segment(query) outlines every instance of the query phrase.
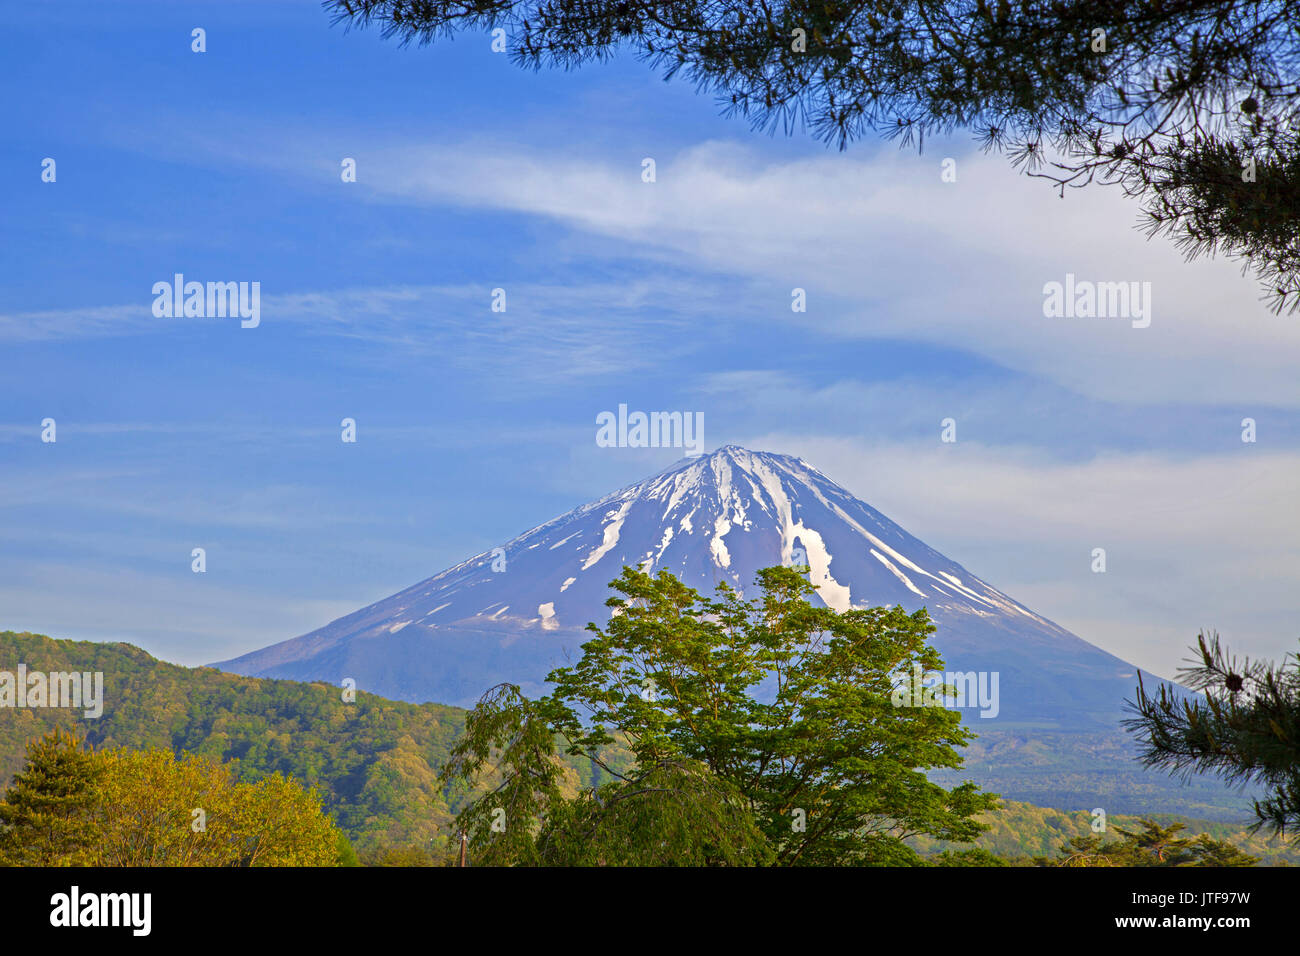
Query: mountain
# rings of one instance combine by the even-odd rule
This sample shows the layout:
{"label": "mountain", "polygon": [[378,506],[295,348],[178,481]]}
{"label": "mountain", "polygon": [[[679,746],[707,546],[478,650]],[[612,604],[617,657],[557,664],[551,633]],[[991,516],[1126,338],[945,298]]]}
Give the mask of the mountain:
{"label": "mountain", "polygon": [[[1041,616],[917,539],[802,459],[728,445],[707,456],[683,459],[662,472],[562,515],[486,552],[302,636],[214,665],[243,675],[337,682],[353,677],[359,688],[397,699],[471,705],[489,686],[508,680],[536,693],[550,668],[577,659],[587,623],[607,621],[609,584],[626,564],[667,570],[707,595],[721,580],[751,593],[757,569],[780,564],[806,564],[821,601],[837,610],[880,605],[927,608],[938,628],[933,640],[950,672],[997,674],[997,715],[981,718],[977,709],[963,711],[981,738],[975,750],[1002,779],[1013,773],[1019,800],[1094,801],[1096,773],[1106,772],[1106,789],[1133,793],[1161,790],[1168,778],[1137,771],[1119,721],[1136,685],[1137,669]],[[1093,770],[1060,792],[1035,790],[1035,766],[1062,779],[1087,766]]]}
{"label": "mountain", "polygon": [[760,567],[800,562],[809,566],[821,600],[837,610],[878,605],[928,608],[939,628],[935,641],[951,671],[998,671],[1001,703],[995,722],[1077,727],[1081,717],[1112,724],[1136,680],[1135,668],[1048,621],[911,535],[801,459],[727,446],[710,455],[682,460],[658,474],[563,515],[518,537],[311,633],[214,666],[246,675],[337,681],[352,676],[361,688],[393,698],[469,705],[489,686],[505,679],[536,690],[549,668],[578,652],[588,622],[608,620],[609,583],[625,564],[667,570],[709,595],[720,580],[746,592]]}

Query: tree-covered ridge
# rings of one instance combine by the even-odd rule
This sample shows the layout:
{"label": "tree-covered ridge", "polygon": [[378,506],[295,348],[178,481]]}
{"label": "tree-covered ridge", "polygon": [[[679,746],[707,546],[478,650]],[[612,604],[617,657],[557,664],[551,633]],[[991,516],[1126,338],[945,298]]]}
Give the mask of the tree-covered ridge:
{"label": "tree-covered ridge", "polygon": [[362,850],[388,845],[425,846],[447,835],[439,831],[453,816],[435,775],[464,726],[464,711],[442,705],[393,702],[358,691],[355,702],[344,703],[341,689],[323,684],[248,678],[205,668],[188,668],[164,662],[131,645],[55,640],[41,635],[0,631],[0,670],[12,670],[24,663],[29,671],[102,671],[104,676],[104,712],[99,719],[86,719],[80,710],[59,708],[7,708],[0,712],[0,783],[7,784],[23,765],[26,744],[57,726],[74,730],[95,747],[164,748],[179,754],[186,751],[232,764],[239,781],[255,783],[279,771],[319,791],[325,808]]}

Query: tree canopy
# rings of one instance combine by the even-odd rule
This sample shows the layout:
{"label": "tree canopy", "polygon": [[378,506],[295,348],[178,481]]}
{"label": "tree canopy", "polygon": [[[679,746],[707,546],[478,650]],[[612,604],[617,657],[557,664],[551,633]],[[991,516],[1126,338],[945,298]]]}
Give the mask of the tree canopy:
{"label": "tree canopy", "polygon": [[[777,865],[852,865],[920,862],[904,839],[921,833],[951,841],[969,841],[985,828],[973,816],[996,805],[995,797],[968,783],[946,790],[925,778],[928,768],[961,766],[956,749],[972,737],[957,712],[939,707],[895,706],[894,683],[915,664],[928,673],[944,666],[927,638],[935,630],[926,613],[874,607],[841,613],[809,603],[813,586],[792,568],[771,568],[758,572],[759,597],[747,601],[723,583],[715,600],[705,599],[670,574],[626,569],[613,585],[610,622],[583,646],[580,661],[547,675],[555,690],[532,702],[508,684],[493,690],[467,718],[466,733],[444,771],[444,779],[472,787],[484,770],[493,769],[501,782],[476,797],[458,819],[479,862],[541,864],[576,861],[614,863],[769,863]],[[560,791],[560,753],[595,764],[608,782],[566,799]],[[609,759],[613,748],[632,755],[630,764]],[[593,839],[596,849],[573,849]]]}
{"label": "tree canopy", "polygon": [[206,757],[189,754],[178,757],[168,750],[86,749],[76,736],[57,729],[29,743],[27,765],[0,801],[0,865],[79,866],[316,866],[355,862],[355,854],[322,808],[318,796],[287,777],[275,773],[255,783],[236,783],[231,768]]}

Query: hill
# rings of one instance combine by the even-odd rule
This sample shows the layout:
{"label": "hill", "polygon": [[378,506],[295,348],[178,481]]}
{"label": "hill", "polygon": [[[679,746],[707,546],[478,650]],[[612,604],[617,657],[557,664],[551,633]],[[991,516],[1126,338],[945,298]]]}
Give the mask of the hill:
{"label": "hill", "polygon": [[279,770],[319,790],[329,811],[361,851],[388,845],[429,845],[452,818],[452,809],[435,776],[464,724],[464,710],[430,703],[416,705],[358,692],[354,703],[344,703],[340,688],[315,683],[247,678],[207,668],[188,668],[159,661],[134,645],[63,641],[35,634],[0,631],[0,669],[13,670],[20,661],[30,671],[101,671],[105,678],[103,716],[87,720],[79,710],[14,708],[0,711],[0,782],[6,784],[22,765],[26,742],[57,725],[85,735],[94,746],[158,747],[207,755],[236,765],[240,779],[253,781]]}

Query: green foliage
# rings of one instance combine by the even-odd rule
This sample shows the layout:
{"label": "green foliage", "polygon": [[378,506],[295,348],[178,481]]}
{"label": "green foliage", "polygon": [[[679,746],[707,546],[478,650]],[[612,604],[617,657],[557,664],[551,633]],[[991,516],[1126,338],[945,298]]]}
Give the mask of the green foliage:
{"label": "green foliage", "polygon": [[235,783],[230,768],[208,757],[186,754],[179,757],[166,750],[137,751],[117,747],[94,755],[103,770],[94,811],[99,837],[93,864],[107,866],[334,866],[339,853],[339,832],[322,810],[318,796],[277,772],[254,783]]}
{"label": "green foliage", "polygon": [[5,864],[53,866],[332,866],[352,850],[320,807],[319,797],[278,773],[254,783],[235,783],[229,768],[207,758],[188,754],[178,758],[169,751],[116,748],[93,752],[82,750],[77,739],[58,729],[28,745],[28,763],[0,803],[0,844]]}
{"label": "green foliage", "polygon": [[926,861],[931,866],[955,867],[1006,867],[1014,864],[987,850],[979,848],[969,848],[961,850],[945,850]]}
{"label": "green foliage", "polygon": [[26,766],[15,778],[0,805],[0,864],[19,866],[86,866],[94,854],[99,838],[93,818],[102,768],[74,735],[57,729],[47,736],[30,741],[26,748]]}
{"label": "green foliage", "polygon": [[318,794],[305,788],[297,781],[278,772],[253,783],[242,783],[234,786],[227,803],[232,837],[229,842],[233,866],[336,866],[338,847],[338,830],[324,811]]}
{"label": "green foliage", "polygon": [[[233,843],[237,838],[231,827],[228,796],[232,785],[230,769],[208,758],[191,755],[177,756],[166,750],[131,751],[124,748],[103,749],[94,756],[103,772],[96,796],[95,816],[101,831],[96,850],[96,864],[113,867],[228,865],[234,853],[213,852],[216,848]],[[198,809],[210,819],[206,832],[192,828],[192,811]]]}
{"label": "green foliage", "polygon": [[[556,855],[556,848],[586,838],[600,841],[589,861],[672,858],[682,863],[770,861],[779,865],[843,865],[919,863],[903,839],[921,833],[967,842],[984,828],[972,817],[994,805],[994,797],[966,783],[948,791],[925,779],[927,768],[961,766],[955,748],[970,739],[957,713],[938,707],[895,707],[894,676],[916,665],[928,672],[944,665],[926,639],[934,630],[925,613],[879,608],[835,612],[809,603],[812,586],[792,568],[760,570],[761,598],[746,602],[724,584],[716,601],[706,600],[665,571],[656,577],[625,567],[608,604],[615,611],[604,631],[595,625],[578,664],[551,672],[554,693],[530,703],[514,687],[497,688],[472,713],[443,779],[472,785],[497,754],[500,784],[473,801],[460,818],[480,862],[528,864],[575,859],[572,847]],[[571,799],[559,795],[556,737],[565,755],[597,766],[615,781]],[[607,761],[614,746],[626,747],[635,763],[622,770]]]}
{"label": "green foliage", "polygon": [[335,865],[342,867],[358,867],[362,865],[356,852],[344,831],[338,829],[336,838],[335,853]]}
{"label": "green foliage", "polygon": [[644,767],[634,776],[614,781],[553,806],[536,840],[539,860],[550,866],[763,866],[773,862],[774,854],[740,793],[699,763],[682,760],[667,760]]}
{"label": "green foliage", "polygon": [[1203,834],[1194,839],[1192,846],[1193,856],[1197,863],[1193,865],[1223,867],[1254,866],[1259,862],[1259,858],[1251,855],[1230,843],[1213,839]]}
{"label": "green foliage", "polygon": [[575,792],[574,773],[557,754],[555,729],[543,715],[547,704],[527,700],[514,685],[500,685],[488,692],[467,718],[465,737],[459,742],[442,773],[447,783],[462,786],[486,776],[500,783],[477,796],[459,815],[456,826],[470,837],[476,865],[742,865],[768,861],[766,843],[737,795],[699,764],[684,760],[630,766],[607,744],[597,748],[595,781],[613,774],[616,779]]}
{"label": "green foliage", "polygon": [[1125,723],[1144,745],[1142,759],[1145,766],[1162,767],[1175,773],[1212,772],[1231,783],[1257,782],[1271,790],[1270,796],[1255,802],[1256,824],[1279,834],[1300,830],[1300,658],[1290,654],[1278,667],[1266,662],[1236,661],[1222,648],[1217,633],[1208,639],[1204,633],[1198,635],[1198,663],[1179,672],[1182,682],[1205,695],[1198,701],[1176,699],[1163,685],[1156,696],[1148,695],[1140,680],[1135,707],[1138,714]]}
{"label": "green foliage", "polygon": [[[188,750],[228,763],[234,780],[251,783],[277,771],[295,777],[320,793],[324,807],[346,831],[361,860],[369,865],[455,865],[460,845],[453,812],[499,785],[495,757],[483,766],[473,786],[458,780],[445,787],[437,777],[465,723],[465,713],[455,708],[390,702],[362,693],[355,704],[343,705],[337,689],[321,685],[255,679],[166,664],[129,645],[60,641],[34,635],[0,631],[0,657],[42,670],[101,670],[106,678],[105,716],[89,722],[60,709],[7,709],[0,723],[0,785],[24,768],[26,749],[54,727],[73,728],[100,748]],[[997,812],[984,811],[976,819],[988,828],[974,844],[1006,859],[1053,855],[1063,839],[1089,834],[1090,817],[1005,800]],[[564,755],[562,737],[555,751],[564,768],[555,782],[566,801],[613,782],[637,778],[635,757],[617,741],[599,751],[599,762]],[[1203,832],[1276,866],[1300,860],[1295,851],[1231,824],[1197,821],[1167,813],[1150,815],[1162,823],[1188,822],[1188,831]],[[1057,781],[1063,795],[1044,797],[1067,806],[1090,806],[1096,782],[1049,761],[1041,773]],[[944,850],[961,850],[961,845],[919,835],[907,841],[927,859]],[[1027,736],[1019,746],[1040,747],[1044,760],[1055,755],[1052,737],[1040,733]],[[982,760],[998,762],[1002,754],[983,737],[966,747]],[[702,803],[665,804],[665,814],[701,813]],[[681,852],[707,859],[719,849],[687,846]],[[930,775],[958,785],[956,770],[931,770]],[[1115,815],[1114,824],[1135,829],[1137,820]],[[572,852],[574,847],[556,839],[553,853]],[[482,847],[474,846],[469,862],[483,864]],[[746,842],[741,839],[730,858],[739,860]],[[712,819],[724,819],[729,808],[717,807]],[[67,830],[77,843],[88,830]],[[638,797],[615,802],[619,809]],[[74,846],[62,858],[72,863]]]}
{"label": "green foliage", "polygon": [[[403,846],[384,846],[373,850],[365,856],[365,865],[372,866],[397,867],[407,868],[414,867],[429,867],[438,865],[439,861],[428,851],[421,847]],[[450,863],[450,857],[440,862]]]}
{"label": "green foliage", "polygon": [[477,797],[457,818],[458,829],[468,834],[476,849],[476,862],[485,865],[512,863],[534,866],[542,861],[536,844],[536,821],[565,799],[560,786],[565,769],[556,756],[553,730],[538,714],[536,704],[526,699],[514,685],[504,684],[491,689],[467,717],[465,736],[458,742],[442,772],[443,782],[467,784],[481,780],[489,767],[508,766],[510,770],[493,789]]}

